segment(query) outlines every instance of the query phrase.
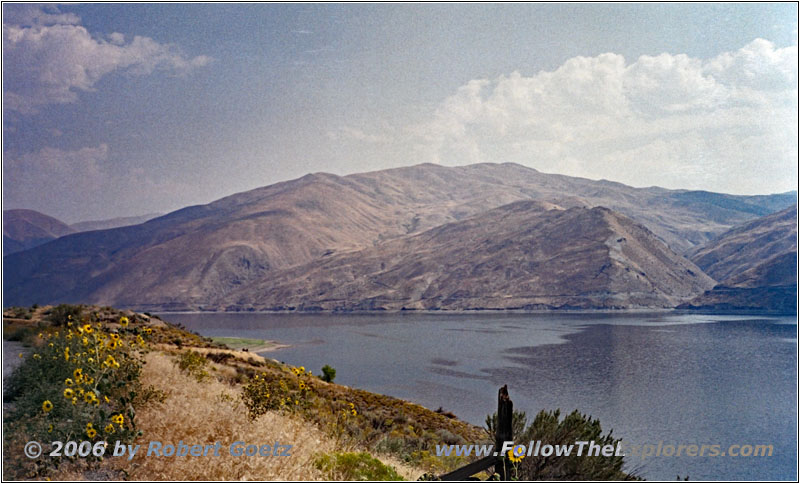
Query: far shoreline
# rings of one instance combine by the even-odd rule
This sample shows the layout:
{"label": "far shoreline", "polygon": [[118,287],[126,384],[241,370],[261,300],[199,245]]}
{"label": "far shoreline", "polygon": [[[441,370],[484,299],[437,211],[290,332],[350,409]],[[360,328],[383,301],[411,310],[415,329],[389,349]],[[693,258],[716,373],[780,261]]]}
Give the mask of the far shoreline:
{"label": "far shoreline", "polygon": [[141,313],[147,312],[156,315],[189,314],[253,314],[282,315],[286,314],[307,315],[398,315],[408,314],[429,315],[445,314],[449,315],[468,314],[644,314],[648,313],[669,314],[726,315],[777,316],[797,316],[797,312],[792,312],[746,309],[687,309],[665,308],[638,308],[612,309],[599,308],[595,309],[468,309],[450,310],[446,309],[430,310],[403,309],[397,310],[365,310],[347,311],[325,310],[251,310],[229,311],[205,310],[192,310],[170,311],[129,309]]}

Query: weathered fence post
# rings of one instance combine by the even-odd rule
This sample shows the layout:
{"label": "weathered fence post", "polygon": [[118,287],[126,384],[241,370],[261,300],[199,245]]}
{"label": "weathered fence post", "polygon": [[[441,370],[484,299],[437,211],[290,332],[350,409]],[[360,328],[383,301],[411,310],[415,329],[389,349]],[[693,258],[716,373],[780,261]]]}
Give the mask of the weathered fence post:
{"label": "weathered fence post", "polygon": [[497,460],[495,466],[495,471],[499,476],[499,480],[507,480],[507,458],[502,451],[504,441],[513,441],[513,429],[512,425],[513,411],[513,403],[508,395],[507,384],[499,389],[498,402],[496,434],[495,448],[498,453]]}
{"label": "weathered fence post", "polygon": [[495,449],[497,456],[488,455],[467,465],[437,477],[443,481],[466,480],[477,473],[486,470],[491,467],[494,467],[496,473],[500,476],[500,480],[507,480],[506,464],[507,460],[505,456],[502,452],[503,441],[513,441],[513,429],[512,425],[513,409],[513,404],[509,397],[506,385],[499,389],[497,419],[495,429]]}

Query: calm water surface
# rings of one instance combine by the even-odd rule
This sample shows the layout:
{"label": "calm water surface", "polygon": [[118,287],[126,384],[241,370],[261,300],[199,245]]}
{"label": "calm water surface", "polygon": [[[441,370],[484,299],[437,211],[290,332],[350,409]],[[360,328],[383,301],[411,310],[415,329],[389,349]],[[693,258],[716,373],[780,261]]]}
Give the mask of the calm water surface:
{"label": "calm water surface", "polygon": [[273,358],[318,371],[326,363],[337,369],[336,382],[410,400],[434,409],[441,406],[473,424],[482,425],[486,415],[496,409],[497,388],[507,383],[516,409],[525,410],[531,419],[539,409],[579,410],[599,419],[604,429],[632,444],[719,444],[724,449],[733,444],[773,444],[773,457],[628,457],[628,467],[648,479],[674,480],[677,474],[696,480],[797,480],[797,327],[795,318],[668,314],[420,314],[350,315],[310,314],[220,314],[171,314],[162,316],[206,336],[226,336],[276,340],[292,346],[266,354]]}

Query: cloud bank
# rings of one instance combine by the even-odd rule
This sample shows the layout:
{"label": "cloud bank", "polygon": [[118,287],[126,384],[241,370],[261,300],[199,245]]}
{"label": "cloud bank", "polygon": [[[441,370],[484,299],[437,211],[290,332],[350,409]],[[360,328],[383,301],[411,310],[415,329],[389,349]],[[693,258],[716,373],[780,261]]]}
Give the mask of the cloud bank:
{"label": "cloud bank", "polygon": [[4,10],[3,39],[4,63],[8,68],[4,70],[4,108],[26,114],[36,113],[41,106],[75,102],[80,91],[91,91],[100,79],[116,71],[137,75],[149,74],[158,69],[180,74],[208,64],[212,59],[206,56],[188,57],[175,46],[160,43],[148,37],[134,36],[128,42],[122,33],[113,33],[105,38],[94,36],[80,24],[80,19],[74,14],[60,12],[54,7],[45,8],[31,5],[7,5]]}
{"label": "cloud bank", "polygon": [[470,80],[440,104],[430,120],[409,129],[416,140],[415,159],[444,164],[514,161],[546,171],[596,178],[606,178],[638,186],[659,185],[674,188],[702,188],[743,193],[770,192],[777,186],[796,187],[797,167],[797,46],[778,48],[767,40],[757,39],[739,49],[704,61],[681,54],[642,56],[630,63],[615,53],[571,58],[554,71],[542,71],[528,78],[517,72],[495,78]]}

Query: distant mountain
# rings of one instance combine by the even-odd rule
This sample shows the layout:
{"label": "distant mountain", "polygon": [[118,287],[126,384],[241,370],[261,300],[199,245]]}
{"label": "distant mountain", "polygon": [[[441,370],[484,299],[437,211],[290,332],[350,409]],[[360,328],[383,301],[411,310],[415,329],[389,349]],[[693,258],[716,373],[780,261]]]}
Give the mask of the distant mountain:
{"label": "distant mountain", "polygon": [[633,308],[672,307],[712,287],[715,283],[690,261],[674,253],[650,231],[626,217],[602,207],[561,209],[541,202],[523,201],[503,206],[461,221],[443,225],[419,234],[358,251],[328,257],[293,268],[274,272],[270,277],[231,292],[213,309],[320,309],[324,310],[473,309]]}
{"label": "distant mountain", "polygon": [[79,222],[71,225],[71,227],[75,232],[79,232],[110,229],[120,227],[139,224],[162,215],[161,213],[151,213],[146,215],[126,217],[121,217],[109,219]]}
{"label": "distant mountain", "polygon": [[62,236],[76,231],[57,219],[33,210],[19,209],[3,210],[3,255],[21,251],[43,244]]}
{"label": "distant mountain", "polygon": [[755,220],[730,230],[692,253],[691,259],[708,274],[719,281],[718,286],[694,300],[686,306],[707,309],[751,309],[796,312],[797,278],[797,205]]}
{"label": "distant mountain", "polygon": [[426,164],[409,167],[345,176],[320,173],[226,197],[207,205],[189,207],[133,226],[75,234],[4,259],[4,287],[7,304],[25,304],[67,301],[169,309],[189,309],[213,305],[248,286],[272,279],[280,271],[348,252],[374,247],[518,201],[535,200],[569,208],[603,206],[632,218],[677,253],[682,253],[743,222],[794,202],[788,194],[751,197],[655,188],[634,188],[618,183],[547,174],[515,164],[483,164],[455,167]]}

